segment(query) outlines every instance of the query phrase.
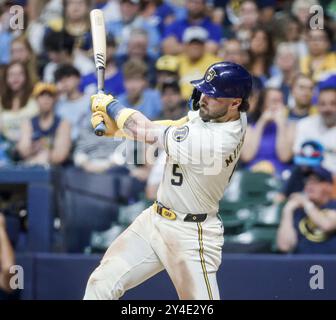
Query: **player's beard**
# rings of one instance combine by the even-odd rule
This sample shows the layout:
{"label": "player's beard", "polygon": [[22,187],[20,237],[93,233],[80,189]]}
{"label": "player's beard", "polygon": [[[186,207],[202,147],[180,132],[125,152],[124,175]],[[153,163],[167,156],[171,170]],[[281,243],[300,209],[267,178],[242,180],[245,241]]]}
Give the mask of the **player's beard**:
{"label": "player's beard", "polygon": [[228,111],[228,107],[223,106],[221,109],[215,112],[210,112],[209,108],[204,104],[200,103],[200,107],[199,114],[202,120],[206,122],[218,119],[226,115]]}

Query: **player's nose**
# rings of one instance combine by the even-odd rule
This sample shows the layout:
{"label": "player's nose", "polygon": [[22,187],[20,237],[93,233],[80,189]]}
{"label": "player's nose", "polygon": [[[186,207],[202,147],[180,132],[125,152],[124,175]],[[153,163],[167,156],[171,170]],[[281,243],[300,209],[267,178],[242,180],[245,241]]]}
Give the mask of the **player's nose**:
{"label": "player's nose", "polygon": [[200,104],[202,104],[206,105],[208,102],[208,97],[202,93],[200,100]]}

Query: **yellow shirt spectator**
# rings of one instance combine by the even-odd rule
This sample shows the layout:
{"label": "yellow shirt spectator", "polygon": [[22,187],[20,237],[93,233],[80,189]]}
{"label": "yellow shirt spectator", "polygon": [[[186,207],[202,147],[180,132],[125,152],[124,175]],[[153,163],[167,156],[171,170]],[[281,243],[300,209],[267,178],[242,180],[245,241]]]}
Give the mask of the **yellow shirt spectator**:
{"label": "yellow shirt spectator", "polygon": [[183,99],[188,100],[192,93],[193,87],[190,83],[191,80],[203,78],[202,77],[209,66],[215,63],[220,61],[221,59],[209,53],[205,53],[198,61],[194,62],[190,60],[188,56],[184,54],[180,55],[179,60],[179,66],[180,86]]}
{"label": "yellow shirt spectator", "polygon": [[202,77],[209,66],[217,62],[221,61],[221,59],[210,53],[206,52],[205,44],[208,37],[208,32],[204,28],[197,26],[193,26],[186,29],[183,35],[183,41],[184,45],[183,49],[183,53],[178,56],[179,62],[179,68],[180,86],[183,99],[188,100],[192,94],[193,88],[190,82],[192,80],[202,78]]}
{"label": "yellow shirt spectator", "polygon": [[332,72],[332,73],[336,73],[336,54],[334,53],[329,53],[322,59],[321,60],[313,70],[312,66],[313,58],[310,56],[303,57],[300,62],[300,64],[301,72],[309,76],[316,82],[320,81],[325,75]]}
{"label": "yellow shirt spectator", "polygon": [[309,52],[308,56],[304,57],[300,60],[300,66],[301,72],[313,79],[314,82],[318,82],[330,74],[336,72],[336,54],[333,52],[331,52],[332,41],[333,37],[332,31],[328,28],[322,29],[310,29],[307,34],[307,43]]}

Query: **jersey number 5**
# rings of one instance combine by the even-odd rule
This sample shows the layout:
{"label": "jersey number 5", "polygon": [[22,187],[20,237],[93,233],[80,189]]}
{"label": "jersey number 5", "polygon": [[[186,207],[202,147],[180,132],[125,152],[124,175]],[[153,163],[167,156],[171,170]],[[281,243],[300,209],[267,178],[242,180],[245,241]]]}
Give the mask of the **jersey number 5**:
{"label": "jersey number 5", "polygon": [[173,179],[171,179],[171,184],[177,186],[181,186],[183,182],[183,176],[181,172],[178,172],[179,167],[178,164],[173,164],[173,168],[172,173],[175,178]]}

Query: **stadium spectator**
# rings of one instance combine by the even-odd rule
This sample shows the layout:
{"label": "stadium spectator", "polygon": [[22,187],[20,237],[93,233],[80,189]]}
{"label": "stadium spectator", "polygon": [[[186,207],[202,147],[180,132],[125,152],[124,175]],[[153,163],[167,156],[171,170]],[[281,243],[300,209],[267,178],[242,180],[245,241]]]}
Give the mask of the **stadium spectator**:
{"label": "stadium spectator", "polygon": [[[58,32],[64,30],[75,39],[74,48],[82,50],[87,51],[92,48],[92,38],[90,30],[90,20],[89,15],[91,7],[91,0],[64,0],[64,18],[60,20],[49,21],[49,26],[50,30]],[[48,34],[49,30],[46,31]]]}
{"label": "stadium spectator", "polygon": [[263,28],[257,28],[253,30],[251,37],[250,47],[248,51],[249,55],[249,63],[248,68],[253,76],[259,77],[263,83],[272,76],[273,71],[271,68],[273,63],[274,55],[274,47],[272,35],[270,32]]}
{"label": "stadium spectator", "polygon": [[125,106],[129,108],[133,108],[138,110],[145,114],[151,120],[155,119],[160,116],[161,110],[161,106],[160,93],[155,89],[148,88],[148,83],[147,79],[148,75],[148,69],[145,63],[140,60],[130,60],[124,64],[123,71],[123,76],[124,74],[126,92],[119,97],[119,101]]}
{"label": "stadium spectator", "polygon": [[311,140],[304,142],[301,147],[300,153],[294,156],[294,165],[291,169],[289,178],[285,181],[281,191],[276,199],[280,202],[285,200],[293,193],[302,192],[304,188],[304,180],[307,174],[311,169],[313,167],[321,166],[323,159],[324,153],[324,149],[322,145],[318,142]]}
{"label": "stadium spectator", "polygon": [[44,36],[50,22],[53,21],[61,21],[63,14],[63,1],[59,0],[47,0],[43,1],[39,0],[29,0],[27,3],[26,9],[28,20],[28,25],[25,33],[36,55],[40,55],[44,54],[43,41]]}
{"label": "stadium spectator", "polygon": [[33,93],[39,108],[39,114],[33,118],[22,123],[20,138],[17,148],[19,153],[25,164],[32,165],[62,165],[68,158],[71,147],[71,130],[70,125],[67,121],[63,120],[54,113],[54,108],[56,101],[57,90],[55,85],[43,83],[38,83],[35,87]]}
{"label": "stadium spectator", "polygon": [[32,80],[30,79],[27,65],[17,62],[12,62],[5,67],[2,82],[1,90],[0,115],[0,121],[3,135],[11,142],[17,142],[19,138],[21,123],[25,120],[31,118],[37,114],[38,110],[35,100],[31,96],[33,88]]}
{"label": "stadium spectator", "polygon": [[236,39],[229,39],[225,41],[224,40],[218,54],[219,58],[220,58],[224,61],[228,61],[236,63],[241,65],[246,66],[248,61],[248,56],[246,51],[244,50],[240,41]]}
{"label": "stadium spectator", "polygon": [[317,0],[295,0],[292,4],[291,9],[292,13],[298,20],[301,24],[302,27],[306,27],[308,20],[311,16],[310,9],[313,5],[319,5],[319,1]]}
{"label": "stadium spectator", "polygon": [[280,37],[282,42],[290,43],[295,47],[297,55],[300,57],[308,55],[308,49],[306,41],[304,39],[303,28],[299,20],[293,15],[290,15],[279,21],[279,25],[278,27],[281,33]]}
{"label": "stadium spectator", "polygon": [[168,82],[175,81],[179,82],[178,68],[179,70],[179,62],[177,56],[165,55],[159,58],[156,62],[156,84],[158,89],[161,90],[162,86],[163,83]]}
{"label": "stadium spectator", "polygon": [[95,66],[93,60],[89,58],[80,51],[78,50],[74,50],[74,38],[66,32],[59,32],[49,31],[44,40],[44,47],[46,51],[49,61],[45,66],[43,72],[43,81],[51,83],[55,81],[54,74],[57,68],[62,64],[71,64],[80,71],[81,77],[89,74],[95,72]]}
{"label": "stadium spectator", "polygon": [[10,51],[11,43],[15,35],[11,27],[10,28],[10,24],[11,12],[10,14],[11,3],[8,1],[2,1],[0,4],[0,65],[5,65],[9,63],[10,61]]}
{"label": "stadium spectator", "polygon": [[291,98],[292,102],[288,104],[290,107],[288,116],[291,121],[297,121],[307,116],[316,112],[316,108],[312,106],[312,101],[314,85],[313,81],[310,78],[303,74],[297,74],[292,83]]}
{"label": "stadium spectator", "polygon": [[112,21],[116,21],[120,20],[121,17],[120,6],[119,0],[96,0],[94,4],[96,8],[102,10],[104,15],[105,22],[108,23]]}
{"label": "stadium spectator", "polygon": [[29,76],[32,81],[33,85],[34,84],[38,81],[37,66],[37,62],[35,53],[34,53],[30,44],[25,36],[21,36],[19,37],[14,39],[11,44],[11,61],[18,62],[20,62],[27,65],[29,73]]}
{"label": "stadium spectator", "polygon": [[318,113],[307,117],[297,122],[294,144],[294,154],[298,153],[303,142],[307,140],[315,140],[322,144],[325,150],[325,155],[323,163],[323,166],[336,175],[336,149],[335,145],[336,137],[336,87],[335,82],[331,83],[320,83],[320,90],[317,107]]}
{"label": "stadium spectator", "polygon": [[141,16],[160,32],[162,36],[164,31],[165,26],[171,24],[175,19],[174,10],[171,5],[163,0],[143,0],[139,3],[141,4],[140,13],[141,11]]}
{"label": "stadium spectator", "polygon": [[92,173],[97,173],[110,172],[112,168],[117,167],[124,164],[123,149],[117,148],[122,142],[122,140],[117,138],[103,137],[97,137],[92,131],[92,127],[90,121],[90,117],[87,117],[85,123],[80,130],[78,140],[77,138],[73,157],[75,166],[83,169],[84,171]]}
{"label": "stadium spectator", "polygon": [[259,20],[260,24],[267,26],[272,24],[274,21],[275,13],[278,0],[262,0],[262,1],[258,1]]}
{"label": "stadium spectator", "polygon": [[249,49],[250,43],[252,36],[252,32],[258,25],[259,18],[259,14],[258,7],[256,1],[250,0],[246,0],[241,3],[236,17],[232,11],[230,15],[231,17],[231,22],[233,25],[232,31],[234,32],[234,36],[242,43],[243,49]]}
{"label": "stadium spectator", "polygon": [[175,55],[181,53],[183,50],[183,36],[187,28],[192,27],[201,27],[207,31],[206,44],[206,51],[210,53],[216,54],[218,50],[222,34],[220,26],[213,23],[207,15],[207,5],[206,0],[190,0],[185,3],[187,10],[187,17],[183,19],[174,22],[166,27],[164,33],[165,37],[162,45],[162,49],[165,54]]}
{"label": "stadium spectator", "polygon": [[300,62],[300,66],[301,72],[309,76],[316,82],[320,81],[324,78],[331,73],[336,73],[336,53],[330,51],[333,39],[333,34],[331,30],[325,26],[324,29],[309,29],[307,32],[307,39],[309,54],[301,58]]}
{"label": "stadium spectator", "polygon": [[177,81],[167,81],[162,84],[161,90],[162,112],[162,119],[167,119],[176,120],[181,118],[187,115],[188,110],[186,101],[182,97],[180,88]]}
{"label": "stadium spectator", "polygon": [[332,198],[332,176],[329,171],[321,167],[313,167],[307,177],[305,184],[303,193],[296,193],[292,195],[282,211],[282,217],[277,236],[277,245],[280,251],[285,252],[292,252],[302,254],[336,254],[336,203]]}
{"label": "stadium spectator", "polygon": [[281,177],[282,172],[289,169],[292,156],[292,144],[294,129],[290,123],[288,123],[286,107],[284,105],[283,94],[279,89],[271,88],[266,88],[261,94],[258,103],[254,112],[249,115],[249,119],[250,123],[247,129],[244,146],[242,147],[241,159],[246,166],[252,170],[266,166],[269,173],[274,173]]}
{"label": "stadium spectator", "polygon": [[0,212],[0,300],[3,298],[9,298],[9,294],[13,292],[13,290],[10,286],[10,281],[12,274],[10,273],[10,269],[15,263],[15,256],[14,251],[9,239],[6,229],[6,221],[4,216],[2,212]]}
{"label": "stadium spectator", "polygon": [[290,94],[291,86],[292,82],[294,78],[298,72],[298,65],[299,59],[296,50],[295,46],[289,43],[280,43],[277,47],[274,67],[276,74],[266,81],[265,86],[268,87],[274,87],[279,88],[282,92],[284,96],[286,105],[288,104],[288,98]]}
{"label": "stadium spectator", "polygon": [[191,80],[201,78],[202,76],[209,66],[221,60],[216,56],[206,51],[206,45],[207,33],[205,29],[201,27],[195,26],[187,28],[183,34],[183,53],[179,55],[179,68],[180,84],[182,96],[185,100],[188,100],[192,93],[193,87],[190,83]]}
{"label": "stadium spectator", "polygon": [[155,63],[156,59],[152,56],[148,54],[148,37],[147,32],[143,29],[134,29],[131,34],[128,43],[128,48],[127,53],[117,57],[117,65],[121,68],[126,61],[131,60],[137,59],[141,60],[146,64],[148,68],[148,72],[149,82],[152,87],[154,87],[156,82],[155,77]]}
{"label": "stadium spectator", "polygon": [[83,122],[85,117],[88,113],[90,109],[90,96],[82,94],[79,90],[80,77],[80,73],[76,68],[71,65],[62,65],[55,71],[55,79],[57,87],[58,92],[61,96],[56,105],[56,114],[63,119],[68,121],[71,126],[71,135],[73,142],[77,139],[79,132],[81,126]]}
{"label": "stadium spectator", "polygon": [[[124,83],[124,79],[121,71],[115,60],[116,43],[113,37],[108,37],[106,43],[106,58],[105,81],[104,83],[105,87],[105,91],[113,95],[114,96],[118,96],[125,92]],[[97,91],[97,80],[96,71],[95,71],[81,78],[80,91],[88,95],[95,94]]]}
{"label": "stadium spectator", "polygon": [[148,38],[148,54],[154,57],[157,57],[159,53],[160,43],[160,36],[159,31],[139,15],[140,11],[140,0],[120,0],[121,20],[109,22],[106,26],[106,30],[107,34],[114,37],[116,41],[117,45],[117,50],[116,55],[119,56],[127,54],[128,46],[128,42],[132,33],[134,29],[143,29],[147,32]]}

